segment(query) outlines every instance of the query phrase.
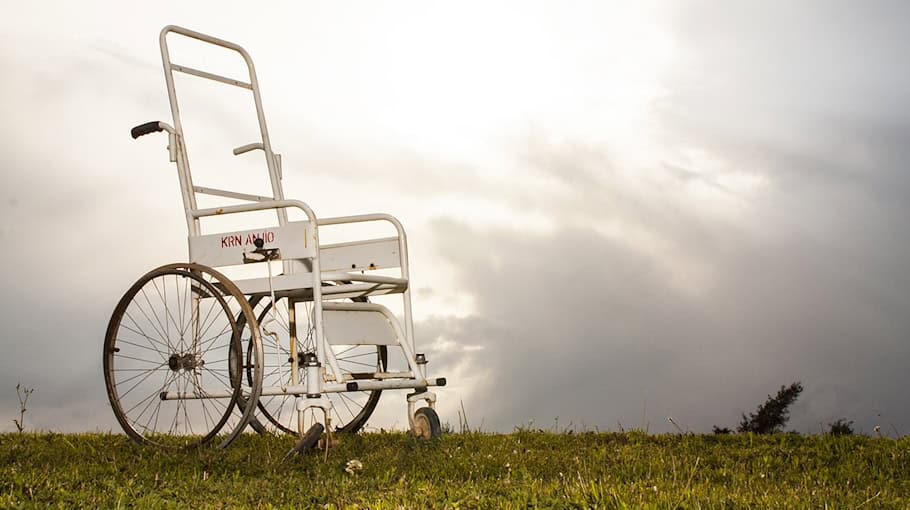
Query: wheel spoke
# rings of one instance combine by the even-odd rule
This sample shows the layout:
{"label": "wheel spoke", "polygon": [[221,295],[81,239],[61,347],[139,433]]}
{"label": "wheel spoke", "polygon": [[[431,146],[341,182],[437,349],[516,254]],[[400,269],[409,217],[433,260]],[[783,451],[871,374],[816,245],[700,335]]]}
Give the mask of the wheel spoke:
{"label": "wheel spoke", "polygon": [[126,379],[118,380],[119,384],[125,384],[139,377],[150,372],[161,371],[165,371],[170,369],[164,368],[158,367],[160,368],[144,369],[121,369],[117,371],[140,371],[140,373],[132,376]]}
{"label": "wheel spoke", "polygon": [[[194,334],[194,341],[198,341],[199,338],[203,337],[207,334],[208,330],[214,322],[214,318],[206,327],[206,324],[211,316],[212,312],[217,301],[213,299],[209,306],[209,310],[208,310],[204,319],[200,322],[200,326],[198,328],[198,334]],[[217,318],[217,313],[214,317]]]}
{"label": "wheel spoke", "polygon": [[136,301],[134,302],[146,318],[165,340],[168,341],[168,345],[170,345],[169,341],[169,337],[166,332],[167,331],[163,324],[158,316],[157,312],[155,312],[155,307],[151,303],[145,291],[144,287],[140,289],[143,297],[146,303],[147,303],[152,314],[155,318],[158,325],[161,328],[159,329],[155,326],[145,313],[141,306],[140,302]]}
{"label": "wheel spoke", "polygon": [[347,402],[351,398],[341,393],[338,394],[340,398],[338,399],[347,409],[351,416],[352,417],[356,416],[356,412],[355,414],[350,408]]}
{"label": "wheel spoke", "polygon": [[149,350],[156,353],[161,357],[162,361],[167,361],[166,353],[164,353],[159,350],[155,349],[152,347],[145,346],[128,341],[118,337],[118,342],[137,347],[137,348]]}
{"label": "wheel spoke", "polygon": [[156,361],[148,360],[129,356],[117,353],[116,358],[121,358],[128,359],[145,363],[149,363],[154,364],[157,366],[162,366],[167,364],[165,363],[159,363]]}
{"label": "wheel spoke", "polygon": [[335,353],[336,358],[341,359],[341,355],[346,353],[358,347],[358,345],[353,345],[339,352]]}
{"label": "wheel spoke", "polygon": [[[148,424],[150,424],[153,417],[157,420],[157,415],[164,401],[163,399],[159,398],[154,412],[150,414],[149,420],[144,428],[149,431]],[[158,395],[165,390],[177,373],[173,372],[170,374],[166,375],[164,384],[162,385],[157,393]],[[136,417],[135,422],[138,422],[144,414],[147,409],[155,399],[150,399],[148,403]],[[150,396],[157,394],[153,393]]]}
{"label": "wheel spoke", "polygon": [[369,368],[375,368],[376,366],[375,364],[371,364],[358,361],[348,360],[347,359],[347,363],[355,364],[361,366],[363,366]]}
{"label": "wheel spoke", "polygon": [[366,352],[364,353],[351,355],[343,357],[338,357],[336,354],[336,358],[337,358],[339,362],[354,359],[352,358],[366,357],[364,356],[376,357],[376,353],[374,352]]}
{"label": "wheel spoke", "polygon": [[154,371],[150,371],[150,372],[137,382],[124,393],[120,395],[120,399],[125,397],[146,380],[154,373]]}
{"label": "wheel spoke", "polygon": [[[174,319],[170,309],[167,304],[167,293],[165,288],[163,295],[158,285],[158,281],[154,280],[151,282],[155,290],[163,304],[165,319],[165,331],[168,338],[170,337],[170,325],[173,324],[175,328],[175,331],[179,331],[179,327]],[[163,287],[166,282],[162,282]],[[170,318],[170,322],[166,319]]]}
{"label": "wheel spoke", "polygon": [[153,339],[152,337],[145,333],[142,329],[134,319],[127,310],[125,315],[133,324],[136,328],[135,330],[125,325],[121,322],[121,327],[126,329],[141,336],[149,341],[151,346],[152,343],[157,343],[164,346],[170,351],[170,347],[166,339],[163,341]]}

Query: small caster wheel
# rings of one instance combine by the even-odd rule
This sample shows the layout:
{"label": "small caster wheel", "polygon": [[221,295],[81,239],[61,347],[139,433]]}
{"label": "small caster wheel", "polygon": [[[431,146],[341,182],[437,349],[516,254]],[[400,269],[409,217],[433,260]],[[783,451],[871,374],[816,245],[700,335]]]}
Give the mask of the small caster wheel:
{"label": "small caster wheel", "polygon": [[324,431],[324,426],[320,423],[316,423],[312,426],[311,426],[303,436],[295,442],[293,447],[287,456],[297,453],[301,455],[305,455],[309,451],[316,447]]}
{"label": "small caster wheel", "polygon": [[442,431],[438,415],[434,409],[429,407],[422,407],[415,412],[413,422],[413,429],[410,431],[411,435],[419,439],[430,440],[438,439],[442,435]]}

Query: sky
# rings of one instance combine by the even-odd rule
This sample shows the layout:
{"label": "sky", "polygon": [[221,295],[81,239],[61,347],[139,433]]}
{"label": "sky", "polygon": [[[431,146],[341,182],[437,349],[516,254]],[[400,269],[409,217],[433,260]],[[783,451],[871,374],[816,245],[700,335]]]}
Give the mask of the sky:
{"label": "sky", "polygon": [[[782,386],[800,380],[806,390],[791,410],[790,430],[817,434],[838,418],[852,420],[857,431],[909,434],[910,286],[910,78],[904,59],[910,43],[910,5],[900,1],[691,1],[676,2],[274,2],[254,8],[243,2],[9,2],[0,21],[0,211],[0,343],[0,430],[15,430],[17,382],[36,389],[28,403],[27,428],[66,431],[118,431],[104,388],[100,353],[107,321],[119,297],[140,275],[162,264],[186,260],[186,230],[175,169],[167,160],[165,137],[129,138],[130,127],[151,120],[171,121],[156,39],[162,26],[176,24],[236,42],[253,54],[274,149],[283,155],[285,195],[306,201],[321,217],[383,211],[397,216],[408,230],[417,343],[430,359],[430,371],[451,381],[438,392],[441,418],[455,425],[462,405],[471,428],[507,432],[519,427],[708,432],[715,425],[731,427]],[[186,84],[185,108],[197,137],[187,134],[196,184],[259,192],[266,173],[251,159],[233,158],[229,149],[255,140],[256,126],[237,97]],[[404,397],[391,391],[381,402],[373,426],[404,427]],[[188,58],[229,71],[234,63],[186,49]]]}

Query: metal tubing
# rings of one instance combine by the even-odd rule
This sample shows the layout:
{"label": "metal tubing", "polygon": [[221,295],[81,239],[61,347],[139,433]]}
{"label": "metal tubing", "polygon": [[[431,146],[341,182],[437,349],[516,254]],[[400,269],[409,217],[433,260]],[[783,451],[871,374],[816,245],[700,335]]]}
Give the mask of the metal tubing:
{"label": "metal tubing", "polygon": [[261,150],[265,149],[262,144],[263,143],[256,142],[248,144],[236,148],[232,151],[234,155],[240,155],[250,151],[259,149]]}
{"label": "metal tubing", "polygon": [[171,68],[176,71],[216,81],[230,85],[241,87],[241,88],[252,89],[252,85],[248,83],[200,70],[186,66],[179,65],[171,63]]}
{"label": "metal tubing", "polygon": [[322,386],[321,382],[322,376],[322,367],[319,365],[311,365],[305,367],[307,376],[306,389],[306,394],[318,394],[322,393]]}
{"label": "metal tubing", "polygon": [[[444,385],[444,378],[432,378],[420,380],[416,379],[404,380],[364,381],[358,381],[355,383],[348,383],[358,385],[356,391],[367,391],[391,389],[406,389],[430,387],[440,386]],[[347,384],[326,384],[323,390],[324,393],[341,393],[351,391],[347,389]]]}
{"label": "metal tubing", "polygon": [[409,371],[400,371],[396,372],[386,372],[364,373],[352,373],[352,380],[373,380],[396,379],[411,379],[415,377],[413,372]]}
{"label": "metal tubing", "polygon": [[[297,333],[298,335],[296,320],[296,303],[293,299],[287,298],[288,306],[289,334],[289,346],[291,369],[291,384],[296,385],[300,382],[299,373],[299,369],[297,361],[298,354],[297,349]],[[277,308],[277,303],[273,301],[271,304],[273,310]]]}
{"label": "metal tubing", "polygon": [[187,156],[174,81],[170,66],[169,52],[166,41],[166,35],[172,27],[168,26],[163,29],[159,36],[159,42],[166,83],[176,136],[177,146],[177,156],[178,178],[180,182],[188,230],[191,236],[199,235],[199,224],[198,219],[194,218],[191,213],[196,207],[195,195],[192,190],[192,178]]}
{"label": "metal tubing", "polygon": [[272,200],[262,202],[242,204],[221,207],[201,209],[194,209],[191,213],[193,217],[198,218],[229,214],[284,208],[297,208],[306,213],[309,221],[314,225],[318,225],[318,221],[314,214],[308,205],[301,201],[297,200]]}
{"label": "metal tubing", "polygon": [[[373,381],[369,380],[349,383],[329,383],[323,384],[321,393],[342,393],[349,392],[347,384],[357,384],[357,391],[367,391],[393,389],[404,389],[434,387],[444,385],[444,379],[431,378],[422,380],[410,379]],[[233,392],[224,390],[210,392],[206,391],[194,392],[164,392],[160,394],[161,400],[201,399],[218,399],[229,398],[233,397]],[[298,384],[284,387],[263,387],[260,396],[305,395],[308,390],[307,385]]]}
{"label": "metal tubing", "polygon": [[213,188],[194,186],[192,191],[198,193],[240,200],[254,201],[252,202],[273,200],[272,198],[229,191],[221,190]]}
{"label": "metal tubing", "polygon": [[[188,229],[190,236],[200,236],[199,216],[193,218],[192,213],[196,208],[195,194],[186,149],[173,75],[174,71],[182,72],[193,75],[251,89],[253,93],[262,140],[263,149],[266,153],[266,159],[274,199],[280,200],[284,198],[280,180],[280,174],[271,147],[254,65],[248,53],[237,44],[181,27],[171,25],[163,28],[159,35],[159,42],[171,109],[178,141],[178,147],[180,154],[177,158],[178,171],[185,209]],[[171,32],[206,43],[223,47],[236,52],[243,58],[247,66],[249,83],[243,82],[184,66],[171,63],[167,40],[167,36]],[[287,224],[287,211],[279,208],[276,212],[280,226]]]}

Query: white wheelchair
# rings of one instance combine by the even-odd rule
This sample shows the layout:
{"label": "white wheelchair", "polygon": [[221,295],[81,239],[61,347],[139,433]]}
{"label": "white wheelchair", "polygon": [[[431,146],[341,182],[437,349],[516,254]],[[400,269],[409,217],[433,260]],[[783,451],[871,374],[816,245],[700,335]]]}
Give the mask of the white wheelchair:
{"label": "white wheelchair", "polygon": [[[407,414],[411,435],[429,440],[440,436],[442,429],[435,408],[436,396],[429,388],[446,385],[445,377],[428,377],[426,356],[416,351],[410,296],[407,240],[400,221],[383,213],[319,219],[306,203],[283,197],[281,159],[271,146],[252,59],[243,48],[233,43],[173,25],[162,29],[159,40],[173,123],[151,122],[132,128],[132,138],[163,131],[168,135],[170,161],[176,164],[188,230],[189,262],[164,265],[143,275],[119,301],[109,322],[104,343],[103,366],[106,388],[115,416],[128,436],[139,442],[168,447],[194,447],[211,442],[225,448],[249,427],[260,433],[296,434],[295,448],[301,452],[316,445],[325,434],[329,444],[333,432],[353,433],[364,428],[384,390],[407,389]],[[261,196],[196,185],[191,175],[174,80],[175,72],[248,90],[255,104],[261,140],[233,149],[234,155],[263,150],[273,196]],[[246,64],[248,78],[236,79],[171,62],[168,46],[169,36],[237,52]],[[389,223],[398,235],[321,245],[319,228],[369,222]],[[201,219],[255,212],[274,211],[278,225],[243,230],[203,232]],[[401,295],[400,318],[384,305],[370,301],[370,296],[393,295]],[[226,199],[227,205],[199,208],[196,202],[201,195]],[[396,372],[390,369],[389,353],[397,349],[404,361]],[[303,211],[306,221],[289,221],[288,210]]]}

